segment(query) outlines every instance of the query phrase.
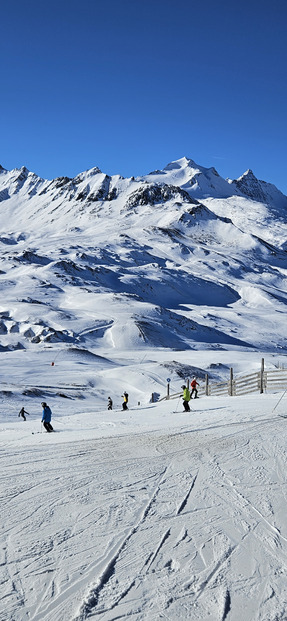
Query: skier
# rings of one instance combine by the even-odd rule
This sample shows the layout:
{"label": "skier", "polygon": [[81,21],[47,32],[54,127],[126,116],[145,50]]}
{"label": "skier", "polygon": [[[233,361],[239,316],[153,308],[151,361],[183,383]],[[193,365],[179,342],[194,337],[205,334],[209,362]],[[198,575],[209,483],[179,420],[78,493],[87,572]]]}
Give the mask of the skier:
{"label": "skier", "polygon": [[108,397],[108,410],[112,410],[113,408],[113,402],[111,398],[112,397]]}
{"label": "skier", "polygon": [[188,388],[184,385],[182,386],[183,392],[183,403],[184,409],[186,412],[190,412],[189,399],[190,401],[190,392]]}
{"label": "skier", "polygon": [[191,382],[191,389],[192,387],[191,396],[192,399],[192,395],[195,394],[194,399],[197,398],[198,398],[198,392],[196,386],[199,385],[194,376],[193,379]]}
{"label": "skier", "polygon": [[22,407],[18,415],[19,417],[21,416],[24,420],[25,421],[26,421],[26,417],[25,414],[29,415],[30,414],[26,411],[25,411],[24,407]]}
{"label": "skier", "polygon": [[122,397],[124,400],[122,404],[122,409],[124,410],[128,410],[128,405],[127,407],[128,399],[128,393],[125,391],[122,396]]}
{"label": "skier", "polygon": [[54,431],[52,426],[51,423],[51,417],[52,413],[50,408],[47,404],[46,402],[42,402],[41,404],[43,408],[42,418],[41,422],[42,422],[47,432],[51,432]]}

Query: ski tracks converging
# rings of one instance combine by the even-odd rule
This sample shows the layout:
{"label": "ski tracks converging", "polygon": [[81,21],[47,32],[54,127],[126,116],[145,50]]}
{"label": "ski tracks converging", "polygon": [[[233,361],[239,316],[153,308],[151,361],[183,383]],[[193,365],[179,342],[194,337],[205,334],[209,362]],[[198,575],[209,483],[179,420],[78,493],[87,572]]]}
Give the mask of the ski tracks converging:
{"label": "ski tracks converging", "polygon": [[[1,603],[5,612],[0,621],[84,621],[93,617],[108,621],[129,618],[136,620],[183,619],[225,621],[265,619],[276,609],[280,617],[282,595],[285,591],[284,577],[287,558],[287,534],[285,524],[286,497],[278,499],[277,488],[283,489],[286,466],[284,443],[278,423],[274,422],[271,442],[266,444],[266,435],[258,425],[242,427],[241,432],[211,428],[198,432],[187,427],[175,432],[140,434],[56,446],[32,447],[24,452],[10,449],[1,456],[4,476],[3,513],[5,527],[1,541]],[[244,606],[247,599],[250,617],[244,617]]]}

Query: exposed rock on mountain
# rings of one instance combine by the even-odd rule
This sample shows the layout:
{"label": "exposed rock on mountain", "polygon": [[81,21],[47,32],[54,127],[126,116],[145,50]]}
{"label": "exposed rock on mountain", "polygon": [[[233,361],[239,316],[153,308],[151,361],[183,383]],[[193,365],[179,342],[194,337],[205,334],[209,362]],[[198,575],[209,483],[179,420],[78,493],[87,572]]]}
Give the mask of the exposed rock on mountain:
{"label": "exposed rock on mountain", "polygon": [[189,195],[187,191],[183,190],[179,187],[165,184],[158,184],[150,185],[150,184],[146,187],[141,187],[130,194],[126,204],[126,208],[130,209],[140,205],[149,205],[162,204],[173,199],[182,203],[182,202],[194,204],[198,204],[198,202]]}
{"label": "exposed rock on mountain", "polygon": [[271,207],[281,207],[287,209],[287,197],[282,194],[274,185],[258,180],[250,169],[249,169],[240,177],[232,182],[241,193],[256,201],[265,203]]}

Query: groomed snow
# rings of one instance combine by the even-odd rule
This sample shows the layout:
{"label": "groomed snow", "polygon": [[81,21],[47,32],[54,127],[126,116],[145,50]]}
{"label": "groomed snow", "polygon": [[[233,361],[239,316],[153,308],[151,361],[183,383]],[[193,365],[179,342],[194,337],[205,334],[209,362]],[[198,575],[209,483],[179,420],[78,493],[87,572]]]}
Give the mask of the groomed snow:
{"label": "groomed snow", "polygon": [[[45,361],[46,383],[40,365],[29,355],[25,370],[19,351],[18,366],[14,355],[14,384],[2,383],[0,428],[1,464],[1,621],[77,621],[94,618],[110,621],[117,619],[149,620],[170,619],[227,621],[285,619],[287,540],[286,511],[286,421],[277,414],[287,414],[287,398],[280,393],[235,397],[202,397],[191,402],[192,412],[184,414],[180,398],[148,404],[147,385],[140,386],[141,367],[152,379],[154,371],[152,356],[122,367],[113,366],[108,372],[109,378],[100,401],[99,390],[84,387],[94,368],[96,382],[104,381],[91,362],[79,372],[77,362],[47,354],[55,360],[53,367]],[[227,352],[193,352],[192,357],[200,367],[212,361],[223,367],[228,358],[237,370],[256,367],[258,354]],[[54,434],[45,433],[40,422],[42,397],[22,393],[29,377],[32,383],[54,396],[46,399],[53,411]],[[130,410],[121,411],[120,385],[130,391]],[[105,401],[109,383],[116,410],[107,411]],[[171,394],[179,392],[182,380],[178,379],[171,382]],[[17,416],[22,404],[30,414],[25,422]],[[5,354],[7,379],[14,354]],[[164,373],[160,379],[165,395]],[[67,397],[56,396],[64,390]]]}

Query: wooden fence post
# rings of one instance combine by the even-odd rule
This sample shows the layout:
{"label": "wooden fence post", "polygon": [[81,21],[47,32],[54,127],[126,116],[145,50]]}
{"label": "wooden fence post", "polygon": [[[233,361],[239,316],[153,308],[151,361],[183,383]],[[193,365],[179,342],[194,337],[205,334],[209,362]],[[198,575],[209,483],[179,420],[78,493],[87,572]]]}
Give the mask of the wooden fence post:
{"label": "wooden fence post", "polygon": [[167,394],[166,399],[169,400],[170,396],[170,385],[171,384],[167,383]]}
{"label": "wooden fence post", "polygon": [[208,396],[209,394],[209,378],[207,373],[205,376],[205,395]]}
{"label": "wooden fence post", "polygon": [[262,358],[261,361],[260,381],[260,393],[261,395],[264,391],[264,358]]}
{"label": "wooden fence post", "polygon": [[232,396],[233,396],[233,368],[230,368],[230,372],[229,389],[229,395]]}

